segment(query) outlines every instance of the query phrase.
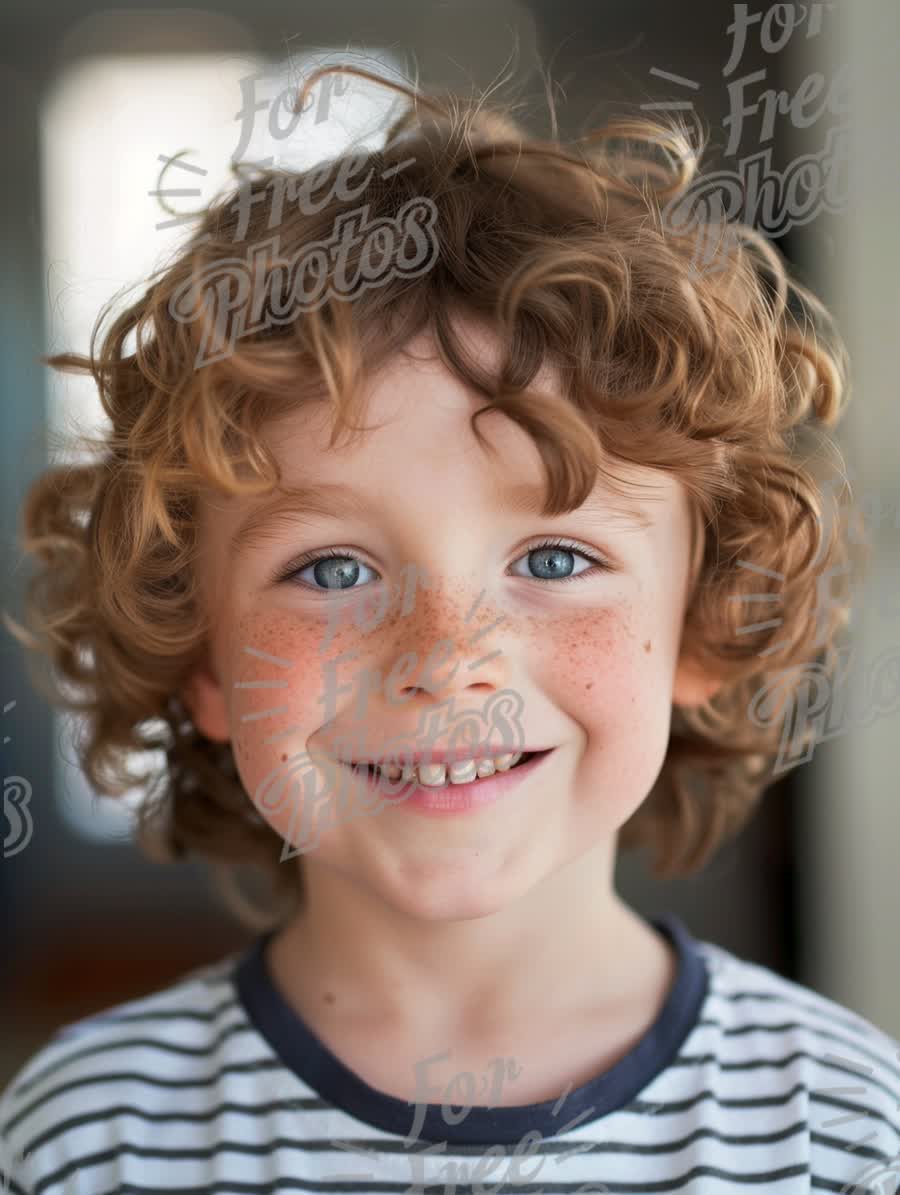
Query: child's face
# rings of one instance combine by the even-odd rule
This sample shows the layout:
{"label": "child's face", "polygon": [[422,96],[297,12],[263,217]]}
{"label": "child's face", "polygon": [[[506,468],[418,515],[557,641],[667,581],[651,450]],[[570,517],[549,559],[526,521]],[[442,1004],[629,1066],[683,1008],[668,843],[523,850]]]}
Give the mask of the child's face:
{"label": "child's face", "polygon": [[[678,658],[688,579],[690,530],[686,492],[663,472],[633,469],[626,475],[651,485],[633,501],[651,525],[631,521],[622,498],[598,488],[582,509],[552,519],[500,505],[499,490],[543,484],[541,457],[527,434],[497,411],[479,417],[479,428],[498,450],[492,457],[478,446],[468,418],[485,400],[468,393],[442,365],[427,335],[408,346],[416,361],[396,356],[372,382],[365,432],[351,446],[328,450],[326,407],[303,409],[267,433],[289,487],[349,486],[360,500],[355,512],[294,514],[266,525],[264,534],[235,554],[230,539],[264,499],[222,499],[200,512],[204,591],[214,620],[208,667],[195,675],[187,699],[198,727],[212,739],[231,739],[244,788],[283,839],[297,843],[295,802],[269,813],[255,796],[269,776],[306,753],[327,757],[339,734],[354,736],[353,758],[376,755],[393,740],[422,730],[424,716],[452,695],[457,711],[483,710],[494,693],[512,690],[520,699],[524,748],[555,748],[536,771],[490,806],[448,817],[424,817],[401,801],[370,816],[337,816],[304,862],[328,866],[405,909],[468,917],[501,906],[589,850],[613,847],[615,833],[649,793],[664,761],[673,701],[687,706],[707,699],[716,685]],[[351,559],[302,565],[291,580],[274,580],[303,554],[332,551]],[[487,332],[465,325],[483,360],[497,351]],[[558,537],[574,545],[541,554],[535,547]],[[611,564],[607,572],[574,550],[575,545]],[[451,726],[430,745],[449,747]],[[552,388],[553,374],[542,372],[535,383]],[[415,652],[411,673],[397,662]]]}

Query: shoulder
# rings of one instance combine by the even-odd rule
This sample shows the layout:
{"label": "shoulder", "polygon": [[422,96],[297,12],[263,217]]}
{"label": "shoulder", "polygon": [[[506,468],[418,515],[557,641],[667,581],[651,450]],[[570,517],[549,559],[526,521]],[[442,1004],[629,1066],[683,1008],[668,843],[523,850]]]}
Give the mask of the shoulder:
{"label": "shoulder", "polygon": [[695,1042],[704,1043],[750,1095],[779,1091],[784,1104],[779,1113],[786,1123],[806,1117],[812,1176],[850,1183],[844,1195],[895,1191],[900,1170],[900,1042],[852,1010],[763,966],[745,961],[713,944],[699,942],[710,976],[708,995],[702,1009]]}
{"label": "shoulder", "polygon": [[73,1159],[100,1155],[117,1145],[135,1122],[126,1118],[157,1119],[178,1089],[192,1088],[202,1096],[203,1087],[241,1053],[241,1042],[253,1036],[236,996],[231,977],[239,955],[235,953],[210,966],[194,969],[166,988],[63,1026],[21,1067],[0,1096],[0,1192],[28,1192],[61,1183],[78,1167]]}

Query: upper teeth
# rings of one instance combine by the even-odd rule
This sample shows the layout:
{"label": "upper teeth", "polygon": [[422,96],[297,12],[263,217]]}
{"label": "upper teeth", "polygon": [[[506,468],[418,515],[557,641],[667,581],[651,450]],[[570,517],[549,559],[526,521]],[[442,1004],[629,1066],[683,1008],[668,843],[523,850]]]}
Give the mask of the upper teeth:
{"label": "upper teeth", "polygon": [[443,763],[401,766],[394,764],[382,766],[377,764],[372,765],[377,771],[382,772],[390,779],[416,780],[421,784],[427,786],[441,786],[448,782],[452,784],[463,784],[472,782],[477,778],[486,778],[498,771],[507,771],[522,759],[522,751],[478,760],[471,759],[452,763],[449,768]]}

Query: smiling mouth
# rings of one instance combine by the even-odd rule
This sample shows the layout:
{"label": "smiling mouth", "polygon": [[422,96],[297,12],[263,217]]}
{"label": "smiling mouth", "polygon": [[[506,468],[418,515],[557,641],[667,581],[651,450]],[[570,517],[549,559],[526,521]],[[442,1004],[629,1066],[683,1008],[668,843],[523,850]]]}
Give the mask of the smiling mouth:
{"label": "smiling mouth", "polygon": [[457,791],[472,790],[491,785],[498,780],[531,764],[537,764],[556,748],[520,753],[510,753],[476,761],[476,766],[465,769],[459,768],[455,776],[451,775],[450,767],[439,764],[428,765],[422,773],[416,768],[393,766],[390,773],[383,772],[380,766],[363,761],[355,763],[343,761],[359,778],[378,788],[387,785],[394,793],[419,790],[432,791]]}
{"label": "smiling mouth", "polygon": [[504,796],[515,793],[532,775],[540,770],[545,761],[556,750],[552,748],[540,751],[525,753],[516,762],[489,775],[468,780],[462,777],[455,782],[437,772],[428,774],[434,783],[426,783],[419,777],[389,781],[375,772],[360,769],[358,775],[374,794],[382,794],[387,802],[409,812],[429,817],[442,817],[467,815],[496,804]]}
{"label": "smiling mouth", "polygon": [[[477,775],[473,780],[459,780],[459,785],[466,783],[473,783],[479,779],[485,779],[498,773],[510,772],[523,765],[539,755],[546,755],[548,751],[521,753],[515,763],[505,767],[495,767],[493,771],[484,776]],[[428,787],[454,787],[457,782],[451,781],[449,768],[443,765],[432,765],[436,768],[442,767],[445,774],[444,780],[440,783],[427,784]],[[361,770],[364,766],[370,778],[377,778],[383,775],[381,767],[373,764],[355,765]],[[410,780],[414,779],[419,783],[424,783],[417,777],[411,775]],[[494,758],[503,758],[502,755]]]}

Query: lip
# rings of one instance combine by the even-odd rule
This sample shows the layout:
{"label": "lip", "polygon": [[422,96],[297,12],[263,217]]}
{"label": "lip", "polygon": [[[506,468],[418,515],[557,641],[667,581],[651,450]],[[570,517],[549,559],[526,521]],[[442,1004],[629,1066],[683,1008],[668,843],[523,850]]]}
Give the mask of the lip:
{"label": "lip", "polygon": [[[354,773],[368,787],[375,797],[380,796],[387,804],[403,806],[420,815],[443,817],[466,813],[494,803],[535,773],[556,749],[548,747],[527,762],[507,771],[498,771],[492,776],[461,785],[427,786],[411,780],[394,794],[384,792],[382,776]],[[348,762],[344,761],[344,766],[353,767]]]}

